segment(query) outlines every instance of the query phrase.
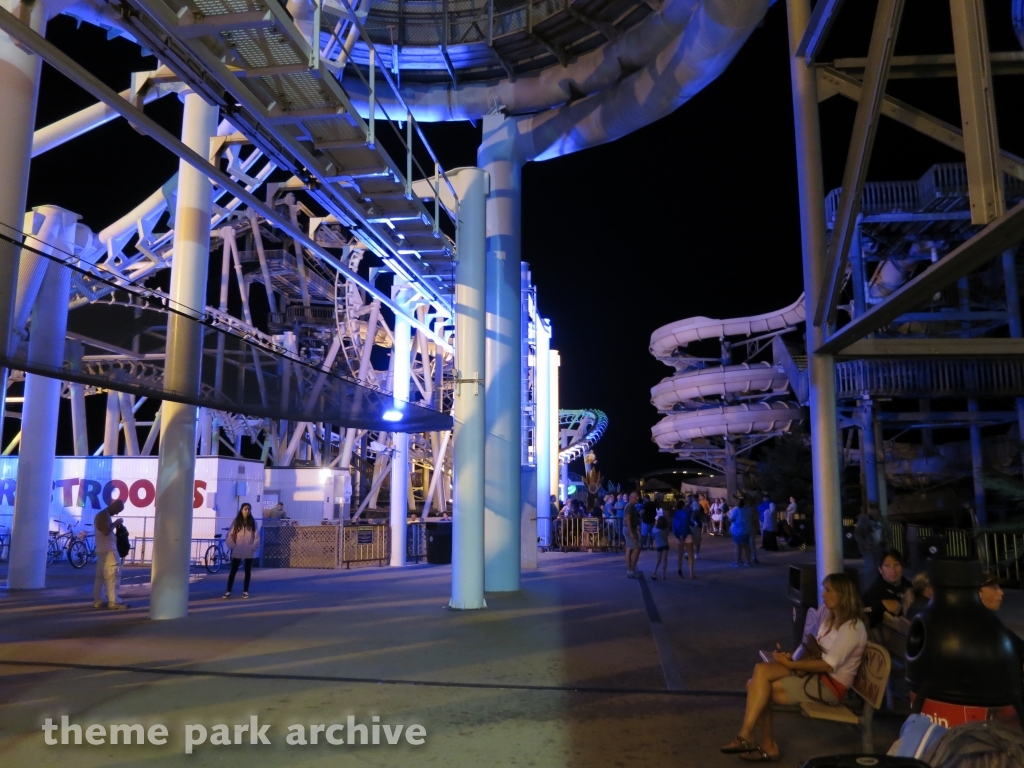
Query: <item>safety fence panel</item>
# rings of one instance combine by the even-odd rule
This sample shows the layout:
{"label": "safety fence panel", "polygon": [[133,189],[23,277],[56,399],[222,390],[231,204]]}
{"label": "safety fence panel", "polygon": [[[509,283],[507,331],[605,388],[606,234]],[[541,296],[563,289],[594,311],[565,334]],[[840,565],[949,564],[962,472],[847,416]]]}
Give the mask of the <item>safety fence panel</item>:
{"label": "safety fence panel", "polygon": [[348,568],[354,565],[376,563],[381,566],[385,565],[390,559],[390,545],[391,533],[390,526],[386,524],[357,524],[343,526],[343,545],[341,562]]}
{"label": "safety fence panel", "polygon": [[407,528],[407,560],[413,562],[417,563],[422,559],[426,557],[427,536],[426,535],[426,522],[421,521],[419,522],[409,522]]}
{"label": "safety fence panel", "polygon": [[622,521],[617,519],[606,519],[571,517],[552,520],[551,547],[563,551],[612,551],[622,549],[624,544],[622,534]]}
{"label": "safety fence panel", "polygon": [[900,523],[889,522],[887,525],[887,542],[888,546],[896,550],[906,559],[907,555],[906,534],[904,525]]}
{"label": "safety fence panel", "polygon": [[261,533],[262,543],[262,566],[266,567],[334,569],[338,567],[340,550],[340,526],[336,524],[306,525],[283,524],[285,525],[265,525]]}
{"label": "safety fence panel", "polygon": [[998,577],[1015,586],[1022,587],[1022,566],[1021,561],[1024,556],[1024,534],[1010,533],[983,533],[978,540],[979,557],[987,570],[994,572]]}

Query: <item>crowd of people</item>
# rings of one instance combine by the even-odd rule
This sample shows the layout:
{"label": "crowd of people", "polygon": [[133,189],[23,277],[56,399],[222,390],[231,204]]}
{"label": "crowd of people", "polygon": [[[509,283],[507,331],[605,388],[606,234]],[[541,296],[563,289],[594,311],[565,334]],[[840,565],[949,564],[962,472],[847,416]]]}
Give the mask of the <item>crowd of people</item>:
{"label": "crowd of people", "polygon": [[722,498],[709,498],[707,494],[687,494],[679,499],[666,499],[661,493],[642,495],[635,491],[629,494],[607,494],[601,499],[592,495],[585,501],[570,497],[559,507],[556,496],[551,496],[551,517],[560,519],[579,517],[597,518],[612,522],[625,543],[627,576],[633,579],[641,574],[636,568],[640,551],[650,548],[658,553],[652,579],[666,578],[671,537],[678,543],[677,576],[685,579],[684,564],[691,578],[696,578],[695,563],[699,557],[703,535],[732,537],[735,548],[733,567],[757,565],[757,536],[761,537],[760,548],[775,552],[784,547],[795,548],[806,545],[794,526],[798,506],[794,497],[790,497],[788,505],[781,510],[767,493],[755,508],[743,494],[738,497],[730,508]]}

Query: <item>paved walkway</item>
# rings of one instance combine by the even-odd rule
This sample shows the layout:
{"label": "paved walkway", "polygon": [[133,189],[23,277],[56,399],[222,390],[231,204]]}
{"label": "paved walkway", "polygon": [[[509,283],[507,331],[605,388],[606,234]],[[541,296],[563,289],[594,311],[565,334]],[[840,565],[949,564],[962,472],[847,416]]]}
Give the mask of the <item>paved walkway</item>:
{"label": "paved walkway", "polygon": [[[147,766],[209,765],[286,766],[335,765],[340,756],[353,766],[690,766],[735,768],[742,762],[717,750],[736,733],[741,715],[743,687],[758,650],[790,637],[787,565],[811,559],[811,553],[761,553],[761,567],[730,569],[731,549],[724,540],[706,540],[695,580],[640,581],[626,579],[620,555],[542,553],[539,571],[525,573],[521,593],[488,596],[488,611],[447,611],[450,568],[424,565],[398,570],[374,567],[350,571],[254,570],[250,600],[221,600],[226,575],[197,574],[188,619],[160,622],[148,621],[147,569],[125,569],[125,594],[133,609],[122,613],[91,609],[91,573],[56,564],[49,570],[51,589],[30,593],[0,591],[0,763],[8,765]],[[349,714],[361,723],[422,724],[428,733],[424,745],[336,746],[285,744],[289,725],[346,723]],[[171,731],[167,745],[44,746],[42,720],[63,715],[78,724],[162,723]],[[853,728],[783,714],[776,719],[787,766],[816,755],[859,751],[859,735]],[[270,746],[198,746],[185,756],[185,724],[246,724],[253,715],[266,725]],[[883,718],[876,722],[876,745],[883,749],[898,733],[899,720]],[[1010,594],[1007,613],[1024,617],[1021,595]],[[644,552],[639,566],[650,576],[654,554]]]}

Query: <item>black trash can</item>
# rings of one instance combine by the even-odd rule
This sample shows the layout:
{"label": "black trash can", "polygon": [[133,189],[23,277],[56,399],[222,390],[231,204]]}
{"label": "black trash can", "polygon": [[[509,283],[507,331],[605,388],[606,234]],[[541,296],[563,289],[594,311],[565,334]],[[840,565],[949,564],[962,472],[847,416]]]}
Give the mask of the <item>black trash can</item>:
{"label": "black trash can", "polygon": [[452,522],[428,522],[425,524],[426,530],[426,561],[430,564],[450,564],[452,556]]}
{"label": "black trash can", "polygon": [[[794,645],[791,650],[795,650],[803,640],[803,630],[808,609],[818,606],[820,601],[821,586],[817,577],[817,570],[815,564],[790,565],[789,578],[789,595],[792,605],[792,629]],[[859,586],[859,570],[851,566],[845,566],[843,571]]]}

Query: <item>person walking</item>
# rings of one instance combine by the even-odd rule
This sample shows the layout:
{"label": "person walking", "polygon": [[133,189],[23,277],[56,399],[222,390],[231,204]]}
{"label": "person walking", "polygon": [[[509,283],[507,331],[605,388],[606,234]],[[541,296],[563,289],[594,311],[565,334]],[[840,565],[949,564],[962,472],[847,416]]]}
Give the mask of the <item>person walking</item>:
{"label": "person walking", "polygon": [[223,596],[224,600],[231,596],[235,578],[240,566],[244,561],[244,580],[242,597],[247,600],[251,576],[252,561],[259,547],[259,533],[254,519],[251,514],[251,504],[243,503],[232,525],[225,545],[231,550],[231,564],[226,591]]}
{"label": "person walking", "polygon": [[697,497],[693,497],[690,507],[691,511],[691,527],[693,542],[693,558],[698,559],[701,546],[703,526],[707,520],[702,506]]}
{"label": "person walking", "polygon": [[776,506],[772,501],[769,494],[765,493],[760,507],[762,534],[762,547],[767,551],[778,551],[776,515]]}
{"label": "person walking", "polygon": [[795,515],[797,511],[798,507],[795,497],[791,496],[789,500],[789,503],[785,511],[787,525],[792,528]]}
{"label": "person walking", "polygon": [[756,508],[752,506],[746,506],[744,509],[748,518],[749,539],[748,550],[752,564],[759,564],[757,553],[756,539],[759,532],[760,522],[758,518],[758,512]]}
{"label": "person walking", "polygon": [[657,580],[659,567],[661,570],[661,577],[663,580],[667,578],[667,565],[669,557],[669,538],[670,530],[669,521],[667,515],[663,514],[657,518],[654,528],[653,535],[655,549],[657,553],[657,558],[652,580]]}
{"label": "person walking", "polygon": [[640,537],[640,516],[635,503],[627,506],[624,519],[624,533],[627,574],[627,578],[635,578],[643,574],[637,568],[641,548]]}
{"label": "person walking", "polygon": [[653,547],[653,533],[654,527],[657,517],[657,506],[649,493],[642,504],[641,518],[641,544],[643,548],[649,548]]}
{"label": "person walking", "polygon": [[[95,515],[93,523],[95,532],[95,542],[97,559],[94,582],[93,603],[95,609],[107,608],[113,610],[128,609],[129,605],[120,601],[118,597],[121,563],[117,550],[117,545],[114,518],[124,510],[124,503],[119,499],[114,501]],[[104,587],[106,591],[106,603],[102,600]]]}
{"label": "person walking", "polygon": [[720,499],[715,499],[711,506],[711,536],[723,535],[724,502]]}
{"label": "person walking", "polygon": [[[751,562],[750,542],[751,538],[750,529],[750,516],[745,508],[745,498],[741,495],[736,497],[736,504],[730,511],[728,517],[730,521],[729,532],[733,539],[735,550],[735,560],[729,567],[738,567],[742,564],[750,566]],[[744,552],[746,557],[744,562]]]}
{"label": "person walking", "polygon": [[677,566],[677,572],[680,578],[685,578],[682,570],[684,557],[688,556],[689,562],[689,570],[691,578],[696,578],[695,572],[694,541],[693,537],[694,529],[692,508],[684,502],[675,512],[672,522],[672,530],[677,542],[678,553]]}

